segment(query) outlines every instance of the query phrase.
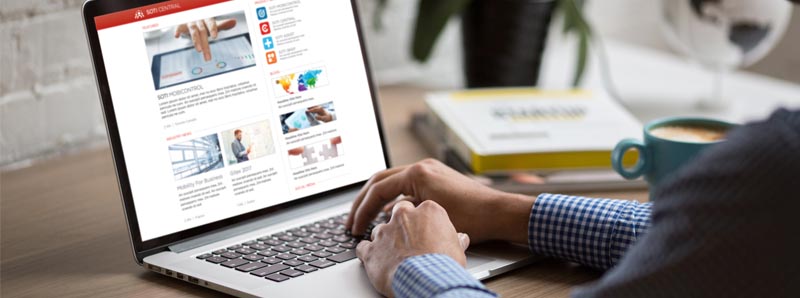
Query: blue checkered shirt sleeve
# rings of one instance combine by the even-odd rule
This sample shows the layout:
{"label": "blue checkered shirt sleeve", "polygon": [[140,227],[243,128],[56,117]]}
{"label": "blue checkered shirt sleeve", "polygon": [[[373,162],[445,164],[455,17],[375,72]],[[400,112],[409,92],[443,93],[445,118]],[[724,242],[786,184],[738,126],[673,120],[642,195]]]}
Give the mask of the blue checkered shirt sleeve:
{"label": "blue checkered shirt sleeve", "polygon": [[[601,269],[607,269],[615,265],[626,251],[636,240],[644,235],[650,224],[651,203],[608,199],[600,199],[550,194],[545,193],[538,196],[531,211],[529,227],[529,246],[534,253],[572,261],[588,266]],[[395,273],[392,285],[395,297],[435,297],[439,298],[460,297],[496,297],[449,256],[437,254],[429,254],[409,258],[402,262]]]}
{"label": "blue checkered shirt sleeve", "polygon": [[613,267],[632,244],[645,234],[650,224],[651,203],[641,203],[634,201],[589,198],[544,193],[538,196],[532,209],[529,226],[529,246],[534,253],[572,261],[588,266],[600,269],[607,269]]}
{"label": "blue checkered shirt sleeve", "polygon": [[397,298],[411,297],[418,298],[428,297],[445,298],[463,297],[468,298],[481,298],[496,297],[498,296],[487,289],[456,262],[448,256],[440,254],[427,254],[408,258],[401,263],[394,275],[392,289]]}

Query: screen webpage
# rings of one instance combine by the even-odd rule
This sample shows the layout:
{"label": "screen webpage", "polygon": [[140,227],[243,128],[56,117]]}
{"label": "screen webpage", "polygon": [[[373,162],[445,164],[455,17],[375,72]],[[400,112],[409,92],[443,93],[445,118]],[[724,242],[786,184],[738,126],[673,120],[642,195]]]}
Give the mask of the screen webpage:
{"label": "screen webpage", "polygon": [[350,0],[175,0],[96,17],[96,24],[142,240],[148,240],[364,180],[377,171],[386,168]]}

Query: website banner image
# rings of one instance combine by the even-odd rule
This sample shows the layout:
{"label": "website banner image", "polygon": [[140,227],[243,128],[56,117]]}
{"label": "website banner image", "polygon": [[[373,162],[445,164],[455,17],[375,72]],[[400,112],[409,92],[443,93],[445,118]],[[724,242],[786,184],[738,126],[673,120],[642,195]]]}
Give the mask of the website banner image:
{"label": "website banner image", "polygon": [[235,13],[200,19],[178,24],[174,26],[144,32],[145,43],[150,61],[154,85],[157,90],[249,67],[256,66],[244,11]]}

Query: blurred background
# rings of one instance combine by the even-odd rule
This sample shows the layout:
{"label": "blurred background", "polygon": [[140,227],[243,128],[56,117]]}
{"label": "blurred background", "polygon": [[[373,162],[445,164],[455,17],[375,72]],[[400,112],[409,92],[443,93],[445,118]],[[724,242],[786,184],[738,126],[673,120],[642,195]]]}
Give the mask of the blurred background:
{"label": "blurred background", "polygon": [[[0,5],[0,111],[0,170],[23,167],[40,158],[107,145],[105,130],[80,14],[81,0],[1,0]],[[457,18],[449,20],[427,63],[421,64],[413,60],[410,47],[419,1],[388,0],[383,17],[383,28],[379,31],[372,24],[378,0],[358,0],[368,50],[378,86],[411,85],[429,89],[464,88],[461,30]],[[596,35],[609,43],[631,45],[655,52],[687,59],[673,51],[664,34],[662,3],[657,0],[600,0],[587,2],[583,10]],[[800,10],[794,9],[786,32],[769,54],[744,70],[800,84],[800,55],[796,54],[800,46]],[[570,69],[565,74],[571,73],[572,65],[548,65],[547,58],[565,51],[572,58],[571,40],[562,38],[560,22],[552,22],[543,67]],[[545,82],[547,87],[568,88],[570,79],[566,74],[563,81]]]}

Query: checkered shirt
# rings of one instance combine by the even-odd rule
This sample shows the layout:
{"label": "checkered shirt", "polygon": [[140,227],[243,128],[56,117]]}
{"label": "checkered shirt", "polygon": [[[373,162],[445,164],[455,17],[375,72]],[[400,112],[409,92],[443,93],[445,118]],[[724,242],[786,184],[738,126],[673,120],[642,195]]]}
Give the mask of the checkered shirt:
{"label": "checkered shirt", "polygon": [[440,254],[427,254],[409,258],[402,262],[395,273],[392,285],[395,297],[435,297],[439,298],[452,297],[496,297],[496,295],[488,290],[450,257]]}
{"label": "checkered shirt", "polygon": [[599,269],[608,269],[618,262],[627,249],[638,239],[644,235],[650,225],[650,215],[652,203],[641,203],[634,201],[599,199],[551,194],[540,194],[536,200],[532,209],[529,226],[529,246],[534,253],[571,261]]}
{"label": "checkered shirt", "polygon": [[[537,254],[565,259],[596,268],[605,269],[612,267],[632,244],[647,231],[650,224],[650,214],[651,204],[620,200],[598,199],[550,194],[540,194],[535,202],[531,212],[529,227],[529,245],[531,250]],[[449,257],[441,254],[429,254],[407,258],[398,268],[394,276],[392,287],[396,297],[497,297]]]}

